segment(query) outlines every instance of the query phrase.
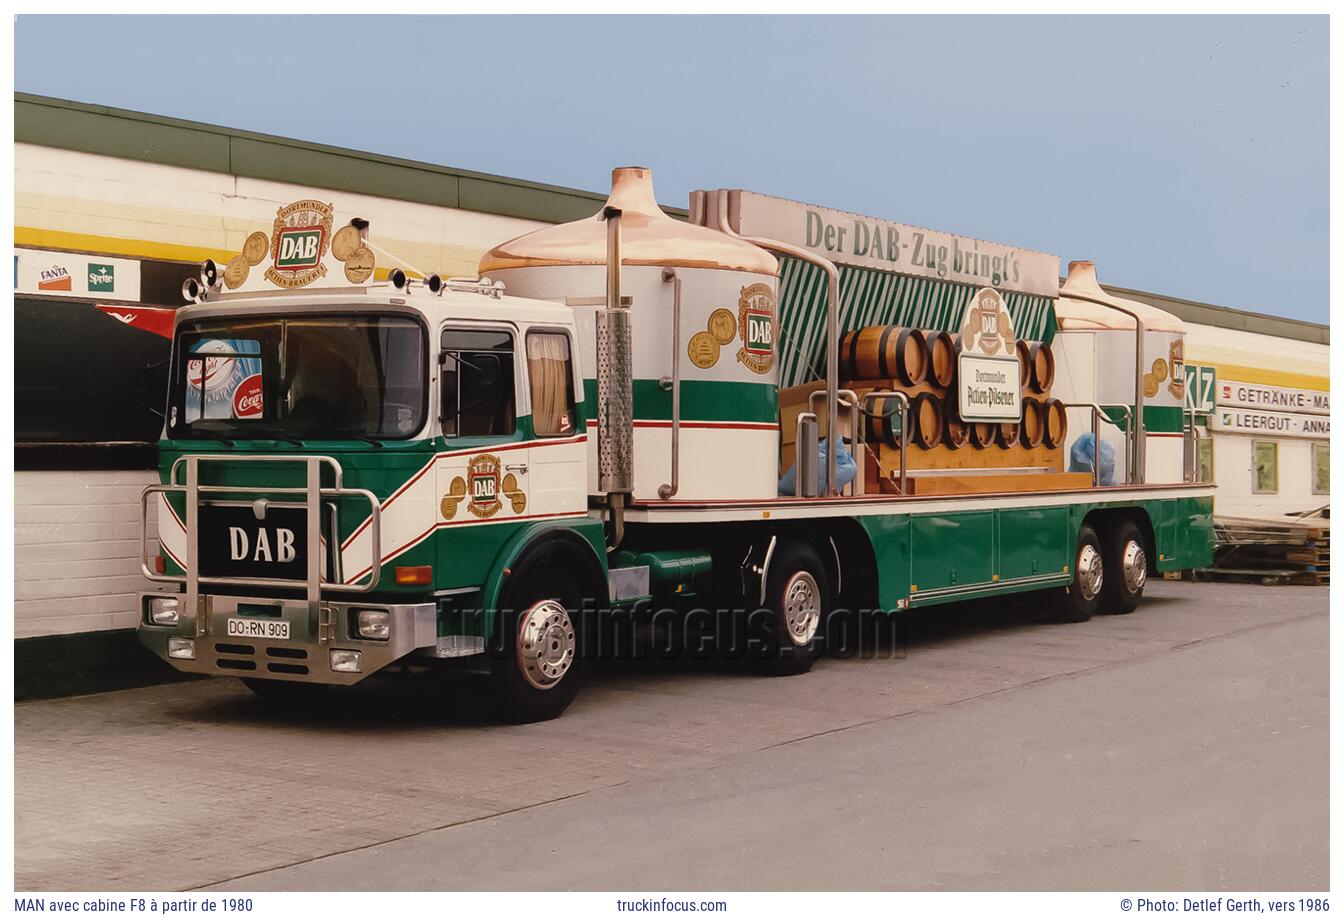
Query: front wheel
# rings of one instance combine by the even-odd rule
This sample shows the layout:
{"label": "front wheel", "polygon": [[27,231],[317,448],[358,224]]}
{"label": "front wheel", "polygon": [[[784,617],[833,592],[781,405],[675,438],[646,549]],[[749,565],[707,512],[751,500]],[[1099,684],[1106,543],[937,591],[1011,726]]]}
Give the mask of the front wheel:
{"label": "front wheel", "polygon": [[513,578],[522,587],[519,603],[500,608],[496,615],[496,653],[491,666],[490,681],[496,709],[501,718],[514,723],[529,723],[555,718],[567,708],[578,692],[584,665],[584,620],[576,589],[555,579],[534,580],[519,572]]}
{"label": "front wheel", "polygon": [[1059,618],[1066,622],[1085,622],[1098,612],[1101,604],[1105,572],[1102,547],[1095,530],[1089,525],[1085,524],[1080,527],[1074,561],[1074,577],[1072,583],[1061,592],[1057,600]]}
{"label": "front wheel", "polygon": [[1141,603],[1148,573],[1148,563],[1143,536],[1134,521],[1126,520],[1113,530],[1104,542],[1104,560],[1105,580],[1101,606],[1108,613],[1125,614],[1133,612]]}

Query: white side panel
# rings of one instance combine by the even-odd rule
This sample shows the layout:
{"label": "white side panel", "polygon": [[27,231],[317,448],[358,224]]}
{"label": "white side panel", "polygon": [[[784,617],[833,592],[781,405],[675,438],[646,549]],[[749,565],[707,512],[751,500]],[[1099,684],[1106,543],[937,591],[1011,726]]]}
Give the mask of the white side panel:
{"label": "white side panel", "polygon": [[[683,427],[681,431],[679,490],[674,500],[702,500],[772,498],[778,495],[777,456],[778,430],[712,429]],[[636,501],[658,502],[658,486],[670,481],[671,467],[670,452],[671,428],[636,427],[635,432],[636,469],[634,495]]]}
{"label": "white side panel", "polygon": [[1149,436],[1146,440],[1146,483],[1151,484],[1174,483],[1182,482],[1184,475],[1184,438],[1177,436]]}
{"label": "white side panel", "polygon": [[[21,471],[15,473],[15,639],[134,627],[138,618],[137,592],[155,587],[140,574],[138,550],[140,534],[139,503],[142,487],[158,480],[154,471],[39,472]],[[155,534],[152,520],[147,542],[152,551]]]}

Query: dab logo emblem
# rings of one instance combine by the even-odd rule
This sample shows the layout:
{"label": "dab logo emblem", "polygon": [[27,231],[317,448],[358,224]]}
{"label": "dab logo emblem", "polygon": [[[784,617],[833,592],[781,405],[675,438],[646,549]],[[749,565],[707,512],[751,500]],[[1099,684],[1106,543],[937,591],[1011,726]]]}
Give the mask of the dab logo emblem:
{"label": "dab logo emblem", "polygon": [[491,517],[499,511],[502,506],[500,499],[500,461],[497,456],[487,454],[475,456],[469,463],[467,472],[468,500],[468,511],[482,519]]}
{"label": "dab logo emblem", "polygon": [[322,261],[331,242],[333,219],[332,206],[315,200],[301,200],[279,208],[274,225],[271,244],[272,265],[266,270],[266,279],[279,286],[289,288],[301,287],[326,275],[326,268]]}
{"label": "dab logo emblem", "polygon": [[744,346],[737,352],[737,360],[757,374],[767,374],[774,365],[775,313],[775,297],[769,286],[763,283],[755,283],[741,289],[738,307],[738,330]]}
{"label": "dab logo emblem", "polygon": [[960,333],[965,351],[992,356],[1000,352],[1011,354],[1015,347],[1015,335],[1010,314],[1002,295],[992,288],[982,288],[974,296]]}
{"label": "dab logo emblem", "polygon": [[1168,390],[1175,399],[1184,402],[1186,384],[1184,359],[1183,339],[1178,338],[1171,341],[1169,348],[1169,359],[1171,374]]}

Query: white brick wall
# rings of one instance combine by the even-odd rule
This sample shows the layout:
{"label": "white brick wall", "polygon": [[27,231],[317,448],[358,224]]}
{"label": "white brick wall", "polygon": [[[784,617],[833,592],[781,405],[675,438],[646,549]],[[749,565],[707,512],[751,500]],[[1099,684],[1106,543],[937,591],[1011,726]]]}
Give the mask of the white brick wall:
{"label": "white brick wall", "polygon": [[[142,487],[158,479],[153,471],[118,471],[42,472],[20,471],[15,473],[15,638],[20,638],[134,627],[137,617],[137,592],[151,586],[140,574],[137,554],[140,534],[139,499]],[[152,520],[150,538],[154,538]]]}

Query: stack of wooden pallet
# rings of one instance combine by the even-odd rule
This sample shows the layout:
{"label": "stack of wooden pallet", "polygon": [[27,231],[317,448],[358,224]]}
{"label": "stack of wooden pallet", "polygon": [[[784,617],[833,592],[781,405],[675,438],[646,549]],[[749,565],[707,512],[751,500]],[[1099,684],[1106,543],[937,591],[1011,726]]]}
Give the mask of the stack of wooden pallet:
{"label": "stack of wooden pallet", "polygon": [[1329,585],[1329,518],[1297,517],[1250,518],[1216,515],[1214,520],[1215,540],[1213,567],[1199,571],[1200,577],[1233,580],[1258,580],[1268,584],[1283,582],[1313,585]]}

